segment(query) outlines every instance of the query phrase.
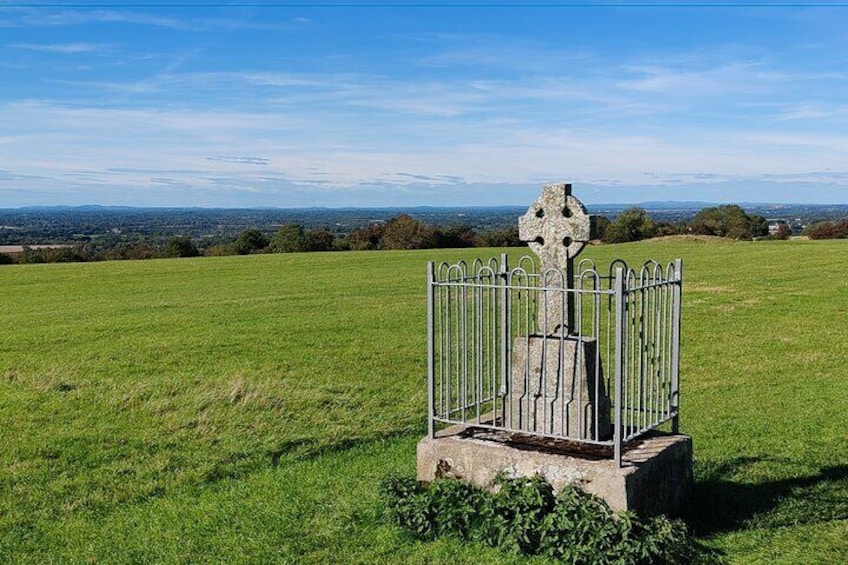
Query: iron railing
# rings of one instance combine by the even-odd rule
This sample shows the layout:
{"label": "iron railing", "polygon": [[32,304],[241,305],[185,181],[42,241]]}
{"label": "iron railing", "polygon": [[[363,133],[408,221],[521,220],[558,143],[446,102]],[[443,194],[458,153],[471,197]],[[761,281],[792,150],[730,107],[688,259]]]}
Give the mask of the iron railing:
{"label": "iron railing", "polygon": [[673,432],[678,427],[682,263],[679,259],[665,266],[650,260],[637,270],[616,259],[602,275],[591,260],[583,259],[570,274],[554,268],[537,272],[535,260],[526,256],[511,268],[506,254],[485,262],[428,264],[428,359],[429,435],[434,438],[438,428],[456,424],[531,436],[560,439],[607,448],[619,466],[626,443],[669,421]]}

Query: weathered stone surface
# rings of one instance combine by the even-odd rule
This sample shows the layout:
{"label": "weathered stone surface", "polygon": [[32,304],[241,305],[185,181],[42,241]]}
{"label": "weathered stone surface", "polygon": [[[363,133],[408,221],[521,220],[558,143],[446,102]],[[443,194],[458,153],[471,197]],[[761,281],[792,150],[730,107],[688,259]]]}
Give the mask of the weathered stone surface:
{"label": "weathered stone surface", "polygon": [[[556,289],[573,289],[573,262],[590,238],[590,218],[582,203],[571,195],[571,184],[546,184],[541,195],[519,220],[519,236],[541,260],[540,272],[542,276],[541,286]],[[552,290],[544,292],[544,299],[538,310],[538,330],[545,334],[569,333],[573,315],[573,294]]]}
{"label": "weathered stone surface", "polygon": [[509,429],[553,435],[577,439],[605,440],[611,437],[610,404],[606,394],[602,370],[596,359],[597,342],[593,339],[570,336],[527,336],[518,338],[514,341],[512,356],[512,379],[506,421]]}
{"label": "weathered stone surface", "polygon": [[590,218],[583,204],[571,194],[571,184],[546,184],[541,195],[529,209],[527,213],[519,219],[519,236],[522,241],[526,241],[531,249],[540,257],[544,268],[557,268],[564,269],[568,259],[573,259],[578,255],[590,238]]}
{"label": "weathered stone surface", "polygon": [[509,444],[509,434],[491,432],[470,436],[462,426],[443,431],[436,439],[425,438],[418,443],[418,480],[429,481],[439,477],[451,477],[471,482],[485,488],[491,488],[497,475],[503,473],[511,477],[540,475],[550,482],[557,492],[567,485],[575,485],[604,499],[616,511],[631,510],[644,517],[660,514],[674,515],[689,494],[693,483],[691,438],[682,435],[654,434],[637,442],[624,453],[622,468],[617,467],[612,459],[595,459]]}

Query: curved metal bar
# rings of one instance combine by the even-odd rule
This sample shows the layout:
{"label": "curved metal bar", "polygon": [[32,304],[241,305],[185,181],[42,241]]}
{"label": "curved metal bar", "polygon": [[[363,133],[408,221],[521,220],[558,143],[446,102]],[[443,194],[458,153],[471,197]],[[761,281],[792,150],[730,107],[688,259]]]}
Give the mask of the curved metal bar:
{"label": "curved metal bar", "polygon": [[484,265],[483,261],[479,258],[475,258],[472,264],[472,270],[473,276],[478,276],[480,271],[480,270]]}
{"label": "curved metal bar", "polygon": [[664,281],[663,274],[663,268],[661,264],[657,262],[655,262],[653,275],[654,281]]}
{"label": "curved metal bar", "polygon": [[465,280],[467,277],[468,270],[467,263],[463,260],[461,260],[456,263],[456,266],[460,268],[462,273],[462,279],[460,280]]}
{"label": "curved metal bar", "polygon": [[497,270],[485,265],[480,268],[477,274],[477,279],[481,280],[488,279],[493,280],[497,273]]}
{"label": "curved metal bar", "polygon": [[[462,282],[466,281],[465,280],[465,267],[464,263],[455,263],[457,264],[450,265],[447,270],[446,279],[442,282],[450,282],[454,280]],[[452,278],[452,274],[456,276],[456,280]]]}
{"label": "curved metal bar", "polygon": [[[578,263],[577,272],[579,276],[583,272],[589,270],[596,271],[597,267],[595,261],[589,258],[584,258]],[[584,267],[586,264],[591,266],[588,268]]]}
{"label": "curved metal bar", "polygon": [[617,267],[621,267],[626,274],[630,270],[625,260],[621,259],[614,259],[609,266],[609,275],[610,279],[614,278]]}
{"label": "curved metal bar", "polygon": [[583,280],[590,276],[592,283],[591,290],[598,290],[600,287],[600,276],[598,272],[593,269],[589,270],[586,270],[579,273],[575,281],[578,289],[583,290],[586,288]]}
{"label": "curved metal bar", "polygon": [[[518,268],[521,268],[530,273],[536,273],[538,272],[536,259],[528,255],[523,255],[518,262]],[[525,268],[525,263],[530,263],[530,269]]]}
{"label": "curved metal bar", "polygon": [[487,263],[488,267],[495,272],[499,272],[500,264],[499,259],[495,257],[491,257]]}
{"label": "curved metal bar", "polygon": [[678,274],[676,266],[674,260],[667,265],[666,270],[666,279],[670,281],[676,280]]}
{"label": "curved metal bar", "polygon": [[660,266],[660,263],[654,259],[648,259],[643,263],[643,267],[654,266]]}
{"label": "curved metal bar", "polygon": [[[544,287],[564,288],[566,283],[566,275],[562,270],[553,267],[544,269],[541,279],[542,285]],[[548,284],[550,280],[554,280],[554,284]]]}
{"label": "curved metal bar", "polygon": [[529,281],[533,275],[529,273],[524,269],[520,267],[513,267],[509,272],[509,279],[511,283],[517,277],[523,277]]}
{"label": "curved metal bar", "polygon": [[442,262],[438,264],[436,271],[437,277],[437,281],[442,282],[447,280],[448,273],[452,265],[447,262]]}
{"label": "curved metal bar", "polygon": [[655,280],[656,267],[660,265],[657,261],[651,259],[644,262],[640,271],[640,285],[645,286],[643,285],[652,284]]}
{"label": "curved metal bar", "polygon": [[627,269],[625,272],[626,287],[628,290],[636,287],[637,283],[637,275],[633,269]]}

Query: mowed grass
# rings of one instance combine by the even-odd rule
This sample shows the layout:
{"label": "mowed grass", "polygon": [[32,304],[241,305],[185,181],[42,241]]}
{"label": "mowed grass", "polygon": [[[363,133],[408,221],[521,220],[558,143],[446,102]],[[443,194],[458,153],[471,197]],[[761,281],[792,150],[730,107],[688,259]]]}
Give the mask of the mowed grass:
{"label": "mowed grass", "polygon": [[[274,255],[125,262],[8,266],[0,270],[0,562],[88,562],[493,563],[533,561],[450,540],[418,544],[383,521],[375,488],[388,473],[414,474],[416,443],[426,428],[425,261],[495,256],[500,250],[432,251]],[[848,241],[739,243],[660,240],[636,244],[590,247],[585,254],[598,262],[685,259],[682,361],[682,429],[694,437],[697,486],[686,515],[706,544],[737,563],[843,563],[848,555],[848,289],[845,275]]]}

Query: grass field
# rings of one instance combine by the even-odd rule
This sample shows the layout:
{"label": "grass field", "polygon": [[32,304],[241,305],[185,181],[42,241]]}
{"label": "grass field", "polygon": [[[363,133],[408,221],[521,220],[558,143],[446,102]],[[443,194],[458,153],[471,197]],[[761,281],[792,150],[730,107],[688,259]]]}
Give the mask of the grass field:
{"label": "grass field", "polygon": [[[344,563],[534,563],[478,546],[444,540],[430,544],[416,543],[382,520],[375,487],[387,473],[414,473],[416,443],[425,431],[425,261],[493,255],[499,250],[440,251],[270,255],[84,264],[0,266],[0,562],[43,563],[237,562]],[[682,361],[682,429],[694,437],[697,486],[686,515],[706,544],[735,563],[844,563],[848,557],[848,364],[848,241],[732,243],[676,240],[588,248],[585,255],[598,260],[685,259]]]}

